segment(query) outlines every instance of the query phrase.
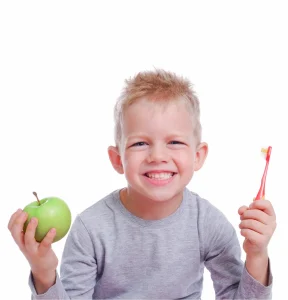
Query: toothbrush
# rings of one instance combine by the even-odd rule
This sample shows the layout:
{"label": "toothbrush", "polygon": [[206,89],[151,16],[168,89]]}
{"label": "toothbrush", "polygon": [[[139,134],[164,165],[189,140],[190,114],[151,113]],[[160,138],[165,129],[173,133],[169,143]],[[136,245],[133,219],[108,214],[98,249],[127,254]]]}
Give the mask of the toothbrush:
{"label": "toothbrush", "polygon": [[261,200],[265,199],[265,187],[267,172],[270,159],[272,148],[270,145],[267,149],[262,148],[261,151],[262,153],[266,153],[266,164],[264,172],[262,178],[260,188],[257,195],[254,199],[255,200]]}

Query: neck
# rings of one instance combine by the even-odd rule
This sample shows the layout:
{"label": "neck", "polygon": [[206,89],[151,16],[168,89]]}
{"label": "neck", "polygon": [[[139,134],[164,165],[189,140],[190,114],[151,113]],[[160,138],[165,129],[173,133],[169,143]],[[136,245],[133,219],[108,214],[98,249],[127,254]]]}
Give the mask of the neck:
{"label": "neck", "polygon": [[120,199],[125,208],[129,211],[134,215],[142,219],[147,220],[158,220],[167,217],[175,212],[179,207],[182,201],[183,193],[179,193],[172,198],[164,201],[155,201],[151,199],[147,198],[140,194],[136,193],[128,188],[126,188],[120,191]]}

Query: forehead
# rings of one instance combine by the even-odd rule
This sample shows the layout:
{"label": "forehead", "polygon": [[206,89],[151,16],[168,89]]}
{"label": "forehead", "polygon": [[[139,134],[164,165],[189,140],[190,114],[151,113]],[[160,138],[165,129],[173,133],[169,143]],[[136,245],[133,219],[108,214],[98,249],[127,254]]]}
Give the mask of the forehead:
{"label": "forehead", "polygon": [[193,125],[191,113],[191,110],[188,109],[188,105],[183,101],[174,101],[155,103],[155,101],[145,100],[147,99],[141,99],[129,106],[125,111],[123,117],[123,135],[127,138],[130,136],[139,134],[140,132],[151,136],[162,134],[172,134],[175,132],[182,133],[185,135],[193,135]]}

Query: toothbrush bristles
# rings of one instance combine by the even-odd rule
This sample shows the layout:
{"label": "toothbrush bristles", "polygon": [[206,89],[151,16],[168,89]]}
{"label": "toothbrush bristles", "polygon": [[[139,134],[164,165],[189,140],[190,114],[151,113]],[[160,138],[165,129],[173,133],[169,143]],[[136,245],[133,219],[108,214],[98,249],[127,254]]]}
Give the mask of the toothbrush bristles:
{"label": "toothbrush bristles", "polygon": [[263,148],[262,147],[261,152],[266,154],[268,152],[268,148]]}

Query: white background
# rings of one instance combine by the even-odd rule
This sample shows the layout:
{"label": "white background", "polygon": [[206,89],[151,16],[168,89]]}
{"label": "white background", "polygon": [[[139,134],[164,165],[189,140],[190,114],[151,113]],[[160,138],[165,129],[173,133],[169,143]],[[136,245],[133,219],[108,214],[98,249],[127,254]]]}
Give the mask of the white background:
{"label": "white background", "polygon": [[[285,1],[122,1],[3,1],[0,5],[0,130],[1,134],[0,161],[0,190],[1,206],[0,215],[1,245],[0,249],[2,281],[0,294],[7,299],[29,299],[30,293],[27,283],[29,271],[28,264],[12,239],[7,228],[9,217],[18,207],[22,208],[34,199],[32,191],[37,191],[40,198],[53,195],[63,198],[69,205],[74,219],[77,214],[112,191],[125,185],[125,180],[112,169],[107,154],[107,147],[113,143],[113,106],[122,89],[125,78],[132,76],[139,71],[163,68],[188,77],[192,82],[201,102],[203,138],[210,145],[210,151],[203,169],[196,173],[189,187],[221,209],[239,232],[237,208],[244,204],[249,205],[258,190],[265,162],[260,153],[261,147],[273,146],[266,187],[266,197],[272,201],[277,214],[278,226],[269,247],[274,279],[274,299],[281,299],[287,289],[288,218],[286,209],[288,200],[287,189],[287,100],[288,58],[287,35],[288,21]],[[213,299],[213,289],[209,274],[205,272],[203,299]],[[66,238],[53,245],[60,260]],[[239,234],[241,245],[243,240]]]}

